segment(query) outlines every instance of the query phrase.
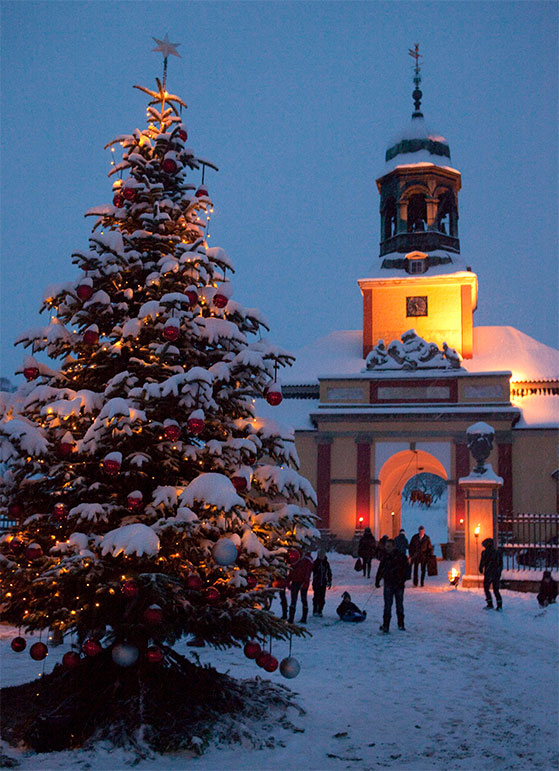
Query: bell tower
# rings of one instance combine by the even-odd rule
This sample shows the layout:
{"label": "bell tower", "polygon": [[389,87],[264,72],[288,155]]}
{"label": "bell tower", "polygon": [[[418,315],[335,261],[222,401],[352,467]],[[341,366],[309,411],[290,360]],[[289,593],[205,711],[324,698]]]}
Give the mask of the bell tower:
{"label": "bell tower", "polygon": [[380,245],[379,256],[370,278],[359,280],[364,306],[363,347],[364,357],[381,340],[388,344],[412,327],[420,336],[441,346],[443,342],[459,351],[463,358],[471,358],[473,351],[473,315],[477,302],[477,278],[461,258],[458,231],[458,196],[461,186],[461,174],[450,165],[450,149],[446,139],[427,128],[421,108],[422,94],[419,46],[408,52],[415,59],[413,96],[414,106],[410,124],[395,138],[386,151],[384,169],[377,181],[380,198]]}

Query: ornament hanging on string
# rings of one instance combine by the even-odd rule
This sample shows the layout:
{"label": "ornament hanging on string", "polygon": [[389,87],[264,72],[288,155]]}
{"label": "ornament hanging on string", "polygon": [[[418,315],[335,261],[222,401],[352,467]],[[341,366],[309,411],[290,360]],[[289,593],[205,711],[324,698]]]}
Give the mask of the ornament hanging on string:
{"label": "ornament hanging on string", "polygon": [[172,342],[176,341],[179,337],[180,333],[180,323],[178,319],[174,318],[170,318],[166,322],[162,332],[163,336],[167,341]]}
{"label": "ornament hanging on string", "polygon": [[93,286],[93,282],[91,278],[86,276],[87,277],[82,278],[76,289],[76,293],[79,299],[83,302],[88,301],[92,296],[94,291]]}
{"label": "ornament hanging on string", "polygon": [[145,657],[148,663],[152,664],[156,664],[160,663],[163,659],[163,651],[159,647],[155,646],[150,646],[145,653]]}
{"label": "ornament hanging on string", "polygon": [[40,372],[39,367],[37,363],[33,357],[28,355],[24,357],[23,372],[24,376],[28,382],[35,380],[39,376]]}
{"label": "ornament hanging on string", "polygon": [[127,507],[129,511],[133,512],[137,512],[142,510],[143,506],[143,496],[141,491],[135,490],[128,495],[127,500]]}
{"label": "ornament hanging on string", "polygon": [[115,452],[108,453],[104,458],[102,462],[102,466],[104,470],[108,475],[112,476],[117,475],[120,471],[122,463],[122,453],[118,451],[113,451]]}
{"label": "ornament hanging on string", "polygon": [[85,331],[83,335],[83,340],[86,345],[93,346],[98,344],[99,340],[99,327],[95,324],[91,324]]}
{"label": "ornament hanging on string", "polygon": [[43,660],[48,654],[48,648],[44,643],[40,642],[36,642],[29,648],[29,653],[32,659],[39,661]]}
{"label": "ornament hanging on string", "polygon": [[75,445],[73,436],[68,430],[63,436],[60,441],[57,447],[57,452],[60,457],[67,457],[72,454]]}
{"label": "ornament hanging on string", "polygon": [[243,650],[246,657],[253,660],[257,658],[262,652],[260,644],[255,641],[248,641],[245,645]]}
{"label": "ornament hanging on string", "polygon": [[292,637],[290,634],[289,643],[289,655],[280,662],[280,674],[287,679],[293,679],[299,674],[301,667],[297,659],[292,656]]}
{"label": "ornament hanging on string", "polygon": [[114,646],[111,652],[112,659],[114,663],[123,668],[126,668],[134,665],[139,657],[139,649],[134,645],[125,643],[121,643]]}
{"label": "ornament hanging on string", "polygon": [[13,651],[18,653],[25,650],[27,644],[25,638],[20,636],[16,636],[18,637],[13,638],[10,644]]}
{"label": "ornament hanging on string", "polygon": [[26,555],[29,561],[33,561],[40,558],[43,554],[42,547],[37,543],[31,543],[26,550]]}
{"label": "ornament hanging on string", "polygon": [[150,625],[156,625],[160,624],[163,620],[163,611],[161,607],[157,604],[153,604],[144,610],[143,617],[145,622]]}
{"label": "ornament hanging on string", "polygon": [[205,418],[203,410],[199,409],[192,412],[187,422],[187,428],[188,432],[196,436],[200,434],[204,431],[205,425]]}
{"label": "ornament hanging on string", "polygon": [[236,561],[238,555],[237,548],[234,542],[229,538],[223,538],[219,539],[212,549],[212,556],[214,561],[221,566],[226,566],[232,564]]}
{"label": "ornament hanging on string", "polygon": [[93,638],[89,638],[83,643],[82,648],[83,652],[89,657],[94,657],[100,654],[102,650],[102,646],[100,644],[97,640]]}
{"label": "ornament hanging on string", "polygon": [[54,506],[52,515],[55,522],[61,522],[67,519],[69,512],[69,508],[67,504],[63,502],[59,501]]}
{"label": "ornament hanging on string", "polygon": [[79,664],[81,660],[80,656],[77,652],[73,651],[69,651],[64,654],[62,658],[62,662],[63,666],[67,669],[75,669]]}
{"label": "ornament hanging on string", "polygon": [[163,432],[166,439],[173,442],[177,441],[180,438],[181,430],[179,425],[176,420],[166,419],[163,425]]}
{"label": "ornament hanging on string", "polygon": [[139,595],[140,590],[138,584],[133,580],[125,580],[122,585],[121,590],[124,596],[128,599],[133,599]]}

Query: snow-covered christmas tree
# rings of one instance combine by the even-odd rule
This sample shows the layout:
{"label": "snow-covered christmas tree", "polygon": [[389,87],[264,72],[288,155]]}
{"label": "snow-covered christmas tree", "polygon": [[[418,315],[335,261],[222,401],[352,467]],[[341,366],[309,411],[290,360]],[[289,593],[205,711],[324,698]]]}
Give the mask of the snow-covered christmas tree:
{"label": "snow-covered christmas tree", "polygon": [[[0,485],[0,512],[19,523],[0,543],[4,618],[23,629],[12,648],[25,647],[24,633],[46,629],[75,643],[51,676],[52,713],[86,672],[93,703],[107,708],[101,693],[120,682],[132,705],[146,686],[181,709],[180,699],[168,683],[196,680],[189,663],[171,648],[185,634],[219,647],[258,641],[249,652],[303,632],[267,610],[271,596],[302,548],[317,535],[307,503],[315,499],[312,487],[299,473],[292,433],[256,416],[254,400],[282,401],[277,374],[293,357],[261,336],[268,326],[259,312],[233,299],[232,264],[222,248],[209,248],[205,234],[212,203],[203,179],[206,168],[216,168],[190,150],[182,100],[166,90],[167,57],[178,52],[167,38],[157,43],[164,57],[164,74],[154,90],[137,87],[148,96],[147,127],[119,137],[107,146],[122,148],[122,160],[112,166],[112,202],[89,210],[96,220],[88,249],[72,255],[79,272],[71,281],[47,288],[43,308],[50,316],[48,325],[30,330],[17,341],[30,350],[23,363],[24,384],[13,394],[1,394],[0,451],[5,470]],[[44,659],[48,647],[42,640],[29,649],[33,658]],[[278,662],[266,652],[258,662],[272,671]],[[66,744],[78,743],[88,734],[83,725]]]}

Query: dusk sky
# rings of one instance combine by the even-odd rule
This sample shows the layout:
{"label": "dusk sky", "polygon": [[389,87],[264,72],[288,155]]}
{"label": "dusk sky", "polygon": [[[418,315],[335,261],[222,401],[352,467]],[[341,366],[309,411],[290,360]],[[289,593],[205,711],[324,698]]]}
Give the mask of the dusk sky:
{"label": "dusk sky", "polygon": [[11,344],[28,327],[48,323],[48,316],[38,314],[44,287],[77,277],[70,254],[87,248],[93,219],[83,219],[85,210],[111,200],[110,153],[102,147],[117,135],[144,127],[146,99],[133,85],[153,86],[162,69],[162,54],[152,52],[154,36],[180,43],[181,59],[170,57],[168,89],[186,99],[189,144],[199,156],[213,160],[220,170],[205,179],[215,205],[209,245],[224,247],[236,266],[235,299],[268,315],[273,340],[293,351],[334,330],[361,328],[361,298],[356,279],[367,276],[379,253],[379,199],[375,182],[383,169],[385,148],[411,117],[413,61],[406,52],[417,42],[422,54],[423,110],[427,124],[449,140],[452,166],[462,172],[459,231],[462,255],[480,279],[475,325],[512,325],[548,345],[558,346],[557,139],[557,2],[53,2],[6,2],[2,2],[2,89],[1,316],[2,335],[0,375],[12,378],[26,351]]}

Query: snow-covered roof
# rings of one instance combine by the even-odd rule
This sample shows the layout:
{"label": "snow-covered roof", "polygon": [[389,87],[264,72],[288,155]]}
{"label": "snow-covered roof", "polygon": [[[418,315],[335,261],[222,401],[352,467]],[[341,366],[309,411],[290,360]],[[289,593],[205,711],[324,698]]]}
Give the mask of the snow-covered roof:
{"label": "snow-covered roof", "polygon": [[[428,126],[423,117],[412,117],[405,127],[394,136],[388,146],[387,153],[388,160],[378,176],[381,177],[388,173],[398,166],[422,164],[431,164],[456,171],[449,166],[450,158],[450,152],[447,140]],[[406,152],[410,147],[416,147],[414,151]]]}
{"label": "snow-covered roof", "polygon": [[317,399],[298,399],[284,398],[280,405],[276,406],[271,406],[263,399],[257,400],[256,407],[256,411],[257,415],[280,424],[285,427],[297,430],[316,430],[310,419],[310,413],[317,410],[319,403]]}
{"label": "snow-covered roof", "polygon": [[[454,277],[473,276],[476,274],[466,270],[468,264],[462,255],[438,249],[428,252],[429,257],[439,256],[445,258],[450,258],[451,262],[437,265],[430,265],[427,270],[425,275],[429,277],[447,275],[451,275]],[[410,279],[410,281],[417,279],[416,275],[407,275],[402,268],[386,268],[382,267],[384,261],[394,259],[403,259],[403,253],[392,252],[374,259],[371,269],[368,272],[367,278],[386,278],[384,279],[397,278],[403,280]]]}
{"label": "snow-covered roof", "polygon": [[[474,358],[462,361],[462,370],[453,370],[446,373],[437,371],[437,377],[452,376],[465,372],[471,375],[479,374],[512,373],[513,380],[534,381],[559,380],[559,351],[510,326],[474,327]],[[283,381],[285,385],[309,385],[318,383],[319,377],[338,377],[342,378],[381,377],[381,373],[371,372],[363,373],[364,361],[362,354],[362,330],[346,330],[333,332],[298,351],[294,365],[284,374]],[[522,409],[522,417],[516,428],[559,427],[559,396],[526,396],[514,400],[514,404]],[[307,399],[285,399],[279,409],[285,414],[275,413],[275,418],[298,429],[311,427],[307,414],[316,409],[317,403]],[[418,372],[382,373],[389,377],[419,377]],[[428,370],[421,375],[428,376]]]}

